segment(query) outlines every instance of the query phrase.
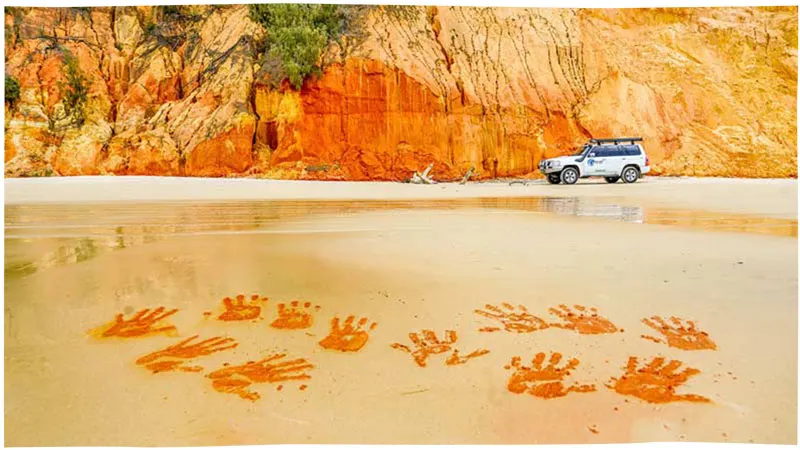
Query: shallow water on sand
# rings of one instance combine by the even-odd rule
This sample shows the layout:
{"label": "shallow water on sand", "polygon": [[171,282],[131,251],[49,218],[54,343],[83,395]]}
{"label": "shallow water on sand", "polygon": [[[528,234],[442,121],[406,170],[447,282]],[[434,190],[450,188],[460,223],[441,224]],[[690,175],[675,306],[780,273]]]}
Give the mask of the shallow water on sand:
{"label": "shallow water on sand", "polygon": [[[792,443],[796,441],[797,303],[797,220],[675,210],[574,198],[491,198],[424,202],[371,201],[184,202],[5,206],[6,445],[217,445],[289,443],[588,443],[666,440]],[[681,393],[702,395],[711,402],[654,404],[618,394],[604,385],[621,375],[630,356],[679,360],[700,372],[678,388]],[[594,306],[623,332],[584,335],[558,326],[529,333],[480,331],[493,323],[473,311],[508,301],[552,322],[559,318],[548,310],[561,304]],[[516,355],[527,365],[538,352],[558,352],[581,361],[573,376],[580,385],[594,384],[597,391],[547,399],[508,392],[509,362]],[[257,401],[218,391],[209,372],[258,360],[279,352],[312,365],[303,379],[252,385]],[[191,361],[200,371],[151,373],[136,359],[195,335],[236,339],[237,348],[199,356]],[[655,315],[693,320],[713,338],[719,349],[686,351],[639,337],[652,332],[640,319]],[[128,319],[144,308],[179,310],[164,321],[177,331],[122,339],[86,334],[121,314]],[[434,330],[441,341],[453,329],[462,358],[479,349],[490,351],[454,365],[445,364],[449,354],[431,355],[423,368],[397,344],[413,346],[408,333]],[[366,345],[354,352],[338,352],[320,345],[332,328],[331,319],[368,317]],[[268,297],[253,320],[217,321],[224,309],[222,299],[240,294]],[[280,330],[270,323],[295,300],[308,304],[309,325]]]}
{"label": "shallow water on sand", "polygon": [[[306,201],[173,202],[117,204],[17,205],[5,207],[6,258],[5,271],[7,277],[31,273],[41,266],[82,261],[103,252],[178,235],[199,235],[317,233],[333,233],[367,231],[366,225],[350,219],[350,215],[360,212],[424,210],[428,211],[482,209],[486,214],[519,211],[654,225],[678,226],[708,231],[724,231],[797,237],[797,220],[753,216],[737,214],[624,205],[577,198],[535,197],[531,198],[497,198],[421,201]],[[336,222],[326,221],[327,229],[315,228],[314,216],[337,217]],[[33,249],[50,249],[41,255]]]}

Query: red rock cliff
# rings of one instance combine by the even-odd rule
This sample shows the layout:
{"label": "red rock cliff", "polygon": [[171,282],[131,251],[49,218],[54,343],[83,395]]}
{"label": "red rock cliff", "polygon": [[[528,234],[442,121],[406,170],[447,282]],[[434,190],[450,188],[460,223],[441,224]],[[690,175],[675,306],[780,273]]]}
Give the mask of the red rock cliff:
{"label": "red rock cliff", "polygon": [[[78,9],[11,8],[6,10],[6,71],[20,81],[20,99],[5,113],[6,176],[110,174],[217,176],[367,180],[401,180],[432,162],[436,179],[455,179],[473,165],[481,178],[531,174],[540,159],[570,152],[590,137],[642,134],[656,174],[757,177],[796,177],[797,9],[793,7],[617,10],[427,7],[401,17],[377,10],[368,18],[369,37],[358,53],[328,67],[321,79],[307,81],[299,92],[287,87],[272,90],[259,80],[255,46],[261,30],[247,18],[247,6],[195,7],[190,17],[165,16],[151,6]],[[89,85],[83,125],[64,124],[64,49],[74,56]]]}

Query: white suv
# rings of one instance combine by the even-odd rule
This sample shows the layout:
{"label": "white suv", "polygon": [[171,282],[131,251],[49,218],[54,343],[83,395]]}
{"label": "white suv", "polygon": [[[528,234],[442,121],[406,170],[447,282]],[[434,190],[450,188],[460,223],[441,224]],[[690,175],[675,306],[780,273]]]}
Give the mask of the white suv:
{"label": "white suv", "polygon": [[614,138],[610,139],[592,139],[577,153],[571,156],[565,156],[539,161],[539,171],[546,175],[548,182],[552,184],[574,184],[581,178],[596,176],[603,176],[608,183],[616,183],[620,178],[626,183],[634,183],[643,175],[650,171],[649,160],[641,144],[642,138]]}

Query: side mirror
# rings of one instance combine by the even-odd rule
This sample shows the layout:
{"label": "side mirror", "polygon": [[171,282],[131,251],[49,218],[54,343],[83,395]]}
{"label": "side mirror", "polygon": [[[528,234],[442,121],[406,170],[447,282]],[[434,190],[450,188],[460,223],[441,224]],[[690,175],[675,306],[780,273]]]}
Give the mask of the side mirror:
{"label": "side mirror", "polygon": [[589,153],[589,155],[587,156],[591,157],[595,157],[595,153]]}

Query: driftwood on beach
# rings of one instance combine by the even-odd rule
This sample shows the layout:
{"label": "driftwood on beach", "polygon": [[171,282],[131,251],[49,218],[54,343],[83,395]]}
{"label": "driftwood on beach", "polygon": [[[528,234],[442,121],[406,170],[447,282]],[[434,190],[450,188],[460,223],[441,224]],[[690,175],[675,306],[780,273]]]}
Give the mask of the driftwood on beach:
{"label": "driftwood on beach", "polygon": [[415,172],[409,181],[410,183],[417,184],[436,184],[436,181],[431,178],[429,174],[433,167],[433,162],[421,173]]}
{"label": "driftwood on beach", "polygon": [[[434,164],[432,163],[426,167],[424,171],[420,172],[414,172],[411,178],[407,180],[408,183],[419,184],[437,184],[437,182],[431,177],[430,173],[433,168]],[[467,183],[474,174],[475,170],[474,166],[471,166],[461,179],[459,184],[463,185]],[[447,181],[457,181],[455,180],[444,180]]]}
{"label": "driftwood on beach", "polygon": [[466,184],[467,180],[468,182],[475,170],[474,166],[471,166],[467,172],[465,174],[460,183],[462,185]]}

